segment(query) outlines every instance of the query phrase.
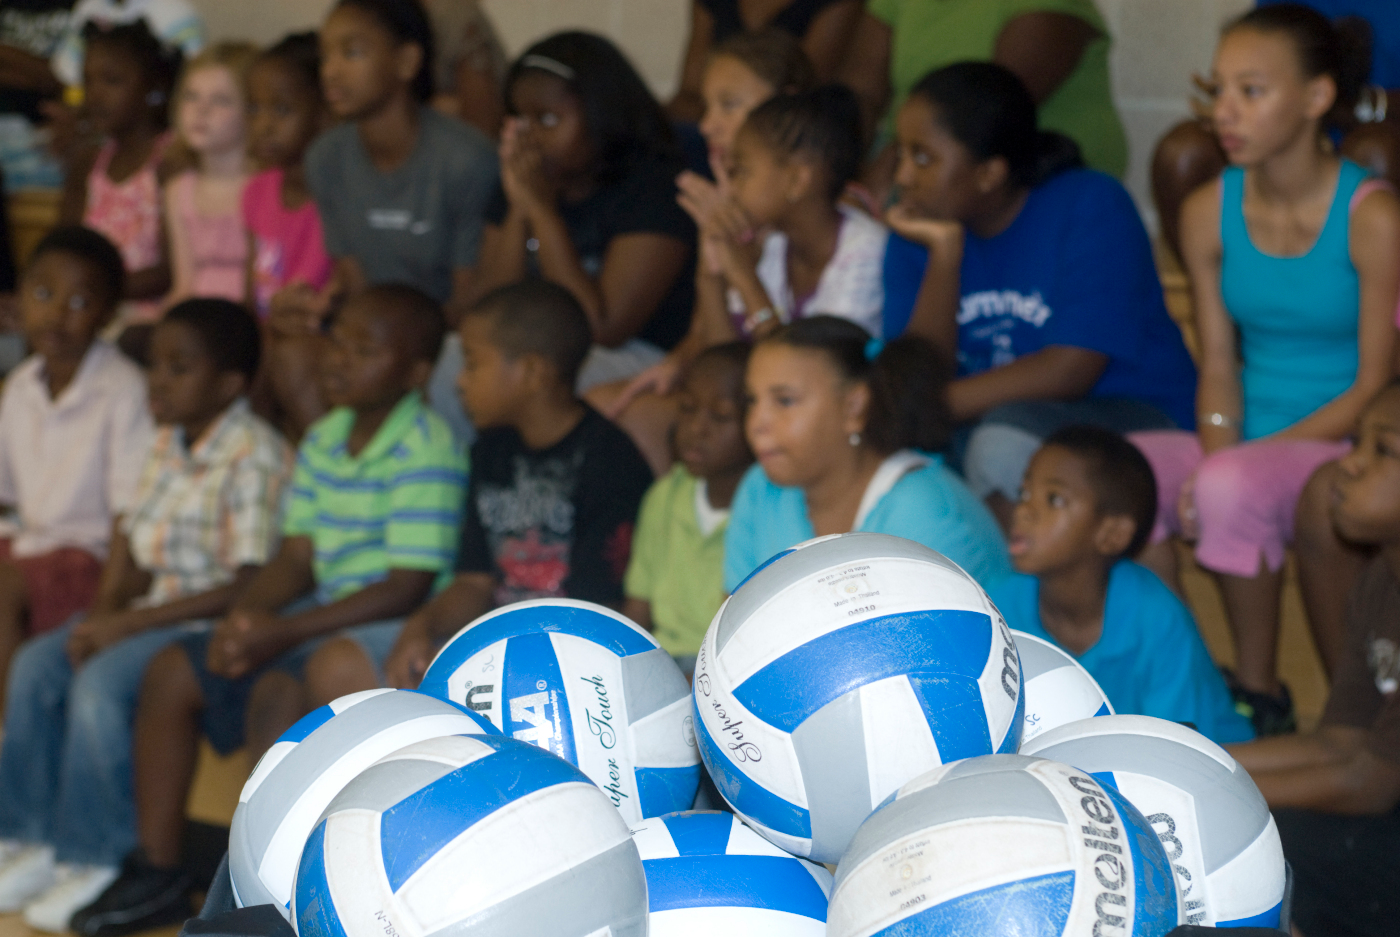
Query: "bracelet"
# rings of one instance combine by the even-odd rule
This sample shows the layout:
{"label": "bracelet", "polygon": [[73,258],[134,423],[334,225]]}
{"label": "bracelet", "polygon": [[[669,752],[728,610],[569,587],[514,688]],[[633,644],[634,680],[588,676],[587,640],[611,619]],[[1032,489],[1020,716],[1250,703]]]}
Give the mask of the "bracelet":
{"label": "bracelet", "polygon": [[1197,419],[1199,423],[1206,424],[1220,428],[1233,428],[1236,424],[1236,420],[1223,413],[1217,412],[1206,413],[1198,414]]}
{"label": "bracelet", "polygon": [[744,321],[744,328],[751,334],[759,326],[775,318],[775,311],[770,307],[764,307],[747,316]]}

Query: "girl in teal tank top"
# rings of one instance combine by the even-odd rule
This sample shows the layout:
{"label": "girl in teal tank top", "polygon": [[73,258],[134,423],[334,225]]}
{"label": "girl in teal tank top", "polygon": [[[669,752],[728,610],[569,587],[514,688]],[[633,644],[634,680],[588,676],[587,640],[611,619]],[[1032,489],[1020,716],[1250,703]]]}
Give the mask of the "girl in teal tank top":
{"label": "girl in teal tank top", "polygon": [[1313,248],[1301,256],[1279,257],[1260,251],[1249,236],[1243,212],[1245,168],[1227,167],[1222,178],[1220,288],[1227,312],[1239,329],[1241,343],[1243,412],[1242,438],[1248,440],[1270,435],[1294,424],[1346,391],[1357,377],[1360,282],[1351,258],[1349,242],[1350,206],[1357,189],[1367,177],[1366,169],[1343,159],[1330,211]]}

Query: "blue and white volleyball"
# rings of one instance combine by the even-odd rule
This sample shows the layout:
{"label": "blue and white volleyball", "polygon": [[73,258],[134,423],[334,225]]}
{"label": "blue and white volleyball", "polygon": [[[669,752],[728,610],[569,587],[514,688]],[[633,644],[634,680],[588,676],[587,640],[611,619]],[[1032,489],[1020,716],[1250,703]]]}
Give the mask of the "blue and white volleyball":
{"label": "blue and white volleyball", "polygon": [[1119,715],[1064,725],[1037,738],[1022,751],[1075,765],[1123,794],[1145,815],[1160,838],[1173,865],[1184,904],[1183,923],[1220,927],[1279,927],[1287,873],[1280,838],[1266,802],[1246,771],[1221,747],[1181,724],[1146,716]]}
{"label": "blue and white volleyball", "polygon": [[554,937],[646,937],[647,889],[642,864],[625,822],[606,796],[577,767],[531,744],[500,736],[456,736],[419,742],[383,758],[349,783],[333,801],[307,841],[294,886],[294,922],[300,937],[493,937],[500,935],[550,935]]}
{"label": "blue and white volleyball", "polygon": [[833,877],[825,868],[785,853],[752,831],[736,816],[727,812],[697,811],[672,814],[647,820],[632,832],[648,879],[649,937],[825,937],[827,906]]}
{"label": "blue and white volleyball", "polygon": [[1053,644],[1035,636],[1013,629],[1012,633],[1020,659],[1024,681],[1025,711],[1021,745],[1048,730],[1081,719],[1113,714],[1114,710],[1103,690],[1085,668],[1066,652]]}
{"label": "blue and white volleyball", "polygon": [[1162,937],[1178,925],[1179,905],[1168,860],[1150,825],[1120,794],[1077,769],[1052,761],[1015,755],[993,755],[942,766],[908,784],[862,825],[838,867],[828,917],[829,937],[943,937],[947,935],[997,935]]}
{"label": "blue and white volleyball", "polygon": [[625,617],[597,604],[550,598],[505,606],[469,624],[441,650],[425,674],[419,690],[458,702],[483,715],[507,735],[533,743],[573,763],[602,788],[629,823],[693,806],[700,781],[700,758],[695,744],[689,683],[682,671],[651,635]]}
{"label": "blue and white volleyball", "polygon": [[433,737],[463,734],[498,734],[488,721],[453,704],[417,692],[380,689],[344,696],[307,714],[277,740],[259,762],[243,787],[230,829],[229,864],[235,899],[240,907],[272,903],[288,916],[295,871],[306,840],[324,809],[349,781],[382,757],[408,744]]}
{"label": "blue and white volleyball", "polygon": [[1010,630],[980,586],[958,566],[933,550],[895,536],[854,533],[812,540],[769,561],[742,583],[713,619],[697,658],[694,688],[700,751],[720,793],[757,831],[787,851],[827,864],[837,862],[860,823],[896,788],[942,762],[1017,749],[1022,725],[1022,674]]}

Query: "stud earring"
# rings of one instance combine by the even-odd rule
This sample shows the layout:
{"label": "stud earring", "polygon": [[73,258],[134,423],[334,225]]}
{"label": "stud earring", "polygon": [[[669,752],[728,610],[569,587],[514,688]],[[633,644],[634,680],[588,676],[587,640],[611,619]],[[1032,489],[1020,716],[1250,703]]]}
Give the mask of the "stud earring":
{"label": "stud earring", "polygon": [[854,448],[859,446],[861,443],[861,434],[857,432],[852,432],[848,438],[849,445]]}

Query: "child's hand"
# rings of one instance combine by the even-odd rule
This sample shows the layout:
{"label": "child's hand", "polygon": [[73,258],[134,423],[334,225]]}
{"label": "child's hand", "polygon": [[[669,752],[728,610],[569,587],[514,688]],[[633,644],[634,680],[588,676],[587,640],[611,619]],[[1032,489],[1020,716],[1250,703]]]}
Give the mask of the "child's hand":
{"label": "child's hand", "polygon": [[608,419],[615,420],[629,407],[634,400],[649,393],[664,396],[669,395],[676,387],[683,369],[679,361],[669,355],[663,360],[639,373],[626,387],[605,413]]}
{"label": "child's hand", "polygon": [[885,222],[900,236],[935,251],[955,251],[961,256],[965,238],[965,231],[961,222],[930,219],[915,215],[901,203],[893,206],[885,213]]}
{"label": "child's hand", "polygon": [[433,643],[430,639],[426,623],[418,614],[408,618],[385,664],[385,674],[389,686],[398,689],[417,689],[433,656]]}
{"label": "child's hand", "polygon": [[503,129],[499,155],[502,186],[509,203],[530,212],[545,208],[552,209],[557,201],[553,183],[544,172],[542,155],[526,134],[526,121],[517,118],[507,121]]}
{"label": "child's hand", "polygon": [[271,660],[287,646],[280,618],[269,612],[257,610],[234,610],[217,624],[210,640],[206,662],[207,669],[213,674],[229,679],[240,679]]}
{"label": "child's hand", "polygon": [[91,614],[79,621],[71,632],[65,646],[69,660],[74,669],[80,668],[90,657],[130,636],[134,631],[134,623],[127,612]]}
{"label": "child's hand", "polygon": [[282,337],[295,337],[318,331],[329,306],[329,296],[300,281],[285,287],[274,294],[269,303],[268,324],[272,331]]}
{"label": "child's hand", "polygon": [[1195,502],[1194,491],[1197,474],[1193,472],[1183,485],[1178,496],[1177,511],[1181,527],[1181,536],[1184,541],[1191,542],[1198,540],[1200,533],[1199,517]]}

